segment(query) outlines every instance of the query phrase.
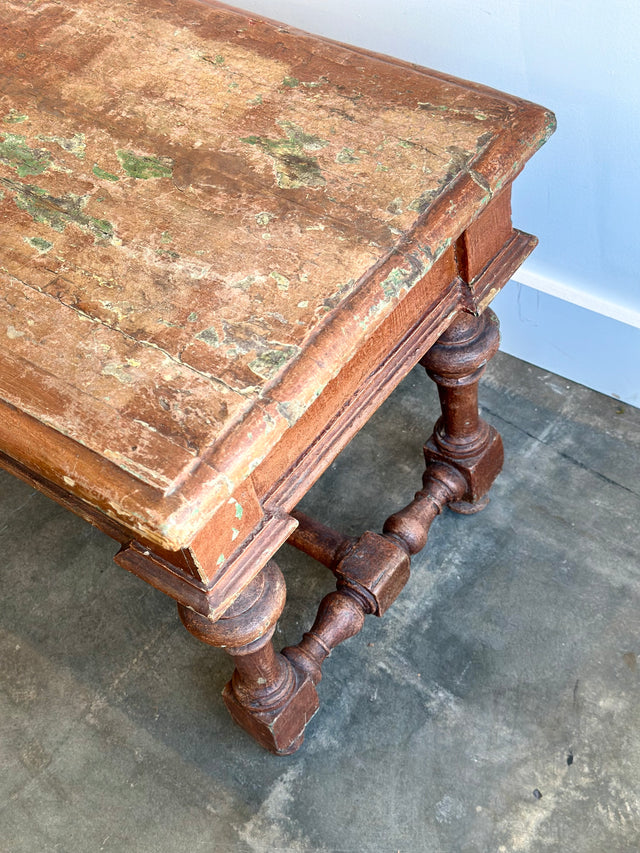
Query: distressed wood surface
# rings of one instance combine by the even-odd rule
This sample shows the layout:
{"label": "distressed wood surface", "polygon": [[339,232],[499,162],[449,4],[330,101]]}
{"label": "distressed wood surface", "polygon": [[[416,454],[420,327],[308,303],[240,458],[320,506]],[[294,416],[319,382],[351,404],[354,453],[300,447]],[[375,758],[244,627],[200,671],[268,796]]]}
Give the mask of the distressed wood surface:
{"label": "distressed wood surface", "polygon": [[0,446],[10,456],[154,543],[176,549],[188,543],[297,422],[340,371],[554,129],[551,115],[541,108],[477,86],[293,31],[214,3],[113,0],[23,3],[0,0],[0,337],[0,401],[10,409],[48,435],[47,454],[0,423]]}

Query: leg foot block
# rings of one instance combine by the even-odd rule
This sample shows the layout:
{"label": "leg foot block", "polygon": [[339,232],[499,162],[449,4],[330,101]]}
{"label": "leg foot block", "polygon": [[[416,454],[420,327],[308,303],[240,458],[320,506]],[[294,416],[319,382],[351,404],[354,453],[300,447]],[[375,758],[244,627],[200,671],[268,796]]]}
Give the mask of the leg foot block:
{"label": "leg foot block", "polygon": [[293,689],[288,697],[275,708],[267,709],[242,704],[235,695],[232,681],[228,682],[223,691],[223,699],[234,721],[252,736],[261,746],[278,755],[289,755],[296,751],[303,743],[305,727],[319,708],[319,701],[315,687],[310,679],[294,670],[295,677]]}

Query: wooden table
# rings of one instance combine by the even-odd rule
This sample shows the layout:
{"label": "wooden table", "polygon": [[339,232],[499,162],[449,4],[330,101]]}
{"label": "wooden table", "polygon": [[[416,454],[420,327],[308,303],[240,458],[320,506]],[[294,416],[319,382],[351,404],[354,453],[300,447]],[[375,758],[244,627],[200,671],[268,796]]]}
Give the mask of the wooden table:
{"label": "wooden table", "polygon": [[[149,0],[74,0],[34,3],[0,0],[0,279],[1,283],[0,464],[118,540],[116,562],[174,598],[185,626],[204,642],[227,649],[237,666],[223,696],[234,718],[267,748],[282,755],[296,750],[316,706],[322,662],[336,644],[360,631],[366,613],[382,615],[408,580],[411,555],[423,548],[430,523],[445,505],[464,513],[479,510],[503,461],[500,436],[477,415],[477,384],[486,362],[498,347],[497,321],[487,305],[533,248],[536,239],[511,227],[510,183],[555,127],[552,114],[532,104],[396,60],[317,38],[212,2]],[[418,360],[438,384],[443,414],[426,446],[423,488],[377,532],[350,540],[295,511],[299,499]],[[285,602],[285,579],[271,558],[286,539],[325,563],[337,576],[337,589],[321,602],[316,623],[298,645],[276,654],[270,639]]]}

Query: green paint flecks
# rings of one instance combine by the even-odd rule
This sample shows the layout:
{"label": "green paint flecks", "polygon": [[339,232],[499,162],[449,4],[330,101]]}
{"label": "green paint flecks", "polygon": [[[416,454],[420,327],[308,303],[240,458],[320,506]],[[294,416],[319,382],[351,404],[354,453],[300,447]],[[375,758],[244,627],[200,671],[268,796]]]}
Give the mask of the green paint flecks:
{"label": "green paint flecks", "polygon": [[198,334],[196,336],[197,339],[201,340],[208,345],[215,348],[219,346],[220,341],[219,336],[215,328],[211,327],[203,330]]}
{"label": "green paint flecks", "polygon": [[4,141],[0,142],[0,161],[14,169],[20,177],[41,174],[51,166],[51,154],[47,149],[32,148],[27,145],[25,137],[17,134],[5,133]]}
{"label": "green paint flecks", "polygon": [[214,57],[212,57],[209,55],[197,53],[196,58],[202,61],[211,65],[217,66],[221,66],[225,64],[225,57],[219,54]]}
{"label": "green paint flecks", "polygon": [[285,76],[282,82],[282,86],[290,88],[295,88],[299,86],[300,82],[298,78],[291,76]]}
{"label": "green paint flecks", "polygon": [[285,292],[289,290],[290,281],[287,277],[280,273],[276,271],[270,273],[270,277],[274,279],[279,290]]}
{"label": "green paint flecks", "polygon": [[298,354],[300,350],[297,346],[289,345],[278,349],[269,350],[264,352],[259,355],[248,364],[250,370],[265,380],[271,380],[285,364]]}
{"label": "green paint flecks", "polygon": [[249,275],[238,281],[231,284],[231,286],[235,288],[243,291],[247,291],[256,281],[256,277],[252,275]]}
{"label": "green paint flecks", "polygon": [[57,136],[40,136],[38,138],[44,141],[55,143],[64,150],[72,154],[79,159],[84,159],[86,149],[85,134],[79,133],[73,136],[68,138]]}
{"label": "green paint flecks", "polygon": [[115,182],[121,179],[116,175],[103,169],[96,164],[93,165],[92,171],[95,176],[101,179],[110,181]]}
{"label": "green paint flecks", "polygon": [[242,142],[260,147],[263,152],[274,159],[277,184],[282,188],[316,187],[324,186],[326,182],[316,158],[308,155],[309,151],[317,151],[328,145],[327,141],[307,133],[290,121],[280,121],[280,125],[287,135],[284,139],[270,139],[266,137],[252,136],[241,138]]}
{"label": "green paint flecks", "polygon": [[407,255],[408,268],[402,267],[397,267],[391,270],[388,276],[380,283],[386,300],[390,301],[398,297],[403,290],[408,290],[429,270],[431,263],[422,262],[412,255]]}
{"label": "green paint flecks", "polygon": [[360,158],[355,155],[353,149],[345,147],[336,155],[336,162],[340,164],[350,164],[359,162]]}
{"label": "green paint flecks", "polygon": [[14,193],[14,199],[18,208],[27,212],[36,222],[47,225],[60,233],[70,224],[75,224],[83,231],[92,235],[97,239],[110,241],[114,239],[114,227],[109,221],[95,218],[87,215],[83,211],[88,201],[88,196],[78,196],[73,194],[57,197],[51,195],[41,188],[33,185],[26,185],[4,179],[3,185]]}
{"label": "green paint flecks", "polygon": [[162,157],[156,157],[149,155],[140,155],[131,151],[121,150],[117,150],[116,153],[119,161],[126,174],[130,177],[146,180],[172,177],[173,162],[170,158]]}
{"label": "green paint flecks", "polygon": [[16,109],[11,109],[9,113],[3,117],[3,122],[10,124],[16,124],[24,122],[28,120],[28,115],[19,113]]}
{"label": "green paint flecks", "polygon": [[24,238],[26,242],[34,248],[41,254],[46,254],[53,247],[52,243],[42,238],[38,237],[31,238]]}

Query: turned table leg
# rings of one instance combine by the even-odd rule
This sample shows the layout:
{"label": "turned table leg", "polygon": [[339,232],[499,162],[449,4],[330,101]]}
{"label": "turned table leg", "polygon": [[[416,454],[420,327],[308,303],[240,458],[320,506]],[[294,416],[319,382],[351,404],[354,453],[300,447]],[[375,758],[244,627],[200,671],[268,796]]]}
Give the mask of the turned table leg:
{"label": "turned table leg", "polygon": [[460,311],[447,330],[422,359],[421,363],[438,386],[442,415],[424,449],[427,470],[432,463],[448,463],[465,477],[467,489],[460,500],[449,503],[449,508],[462,513],[472,513],[481,510],[488,502],[487,494],[503,463],[503,450],[501,438],[497,431],[478,415],[478,383],[488,361],[497,351],[499,344],[499,325],[495,313],[488,308],[480,317]]}
{"label": "turned table leg", "polygon": [[312,681],[294,667],[287,658],[276,652],[271,641],[277,621],[284,607],[286,591],[284,577],[275,562],[269,562],[237,598],[221,618],[214,622],[178,603],[179,615],[185,627],[199,639],[211,645],[225,649],[235,661],[235,670],[230,681],[224,688],[223,698],[234,720],[254,737],[260,744],[276,754],[291,754],[302,744],[306,725],[318,708],[318,697]]}
{"label": "turned table leg", "polygon": [[335,646],[360,632],[367,614],[383,615],[409,579],[411,558],[425,546],[432,522],[446,505],[463,514],[475,512],[486,506],[488,490],[502,467],[503,451],[499,433],[479,417],[477,386],[487,361],[497,350],[499,341],[498,322],[493,312],[487,311],[480,317],[461,312],[421,362],[438,385],[442,414],[424,450],[426,465],[422,487],[410,504],[387,518],[381,535],[368,531],[357,540],[348,539],[297,511],[292,512],[300,527],[290,535],[289,542],[329,567],[337,577],[337,589],[322,600],[313,625],[298,644],[284,649],[282,653],[317,685],[322,676],[322,665]]}

